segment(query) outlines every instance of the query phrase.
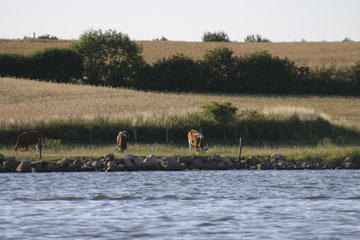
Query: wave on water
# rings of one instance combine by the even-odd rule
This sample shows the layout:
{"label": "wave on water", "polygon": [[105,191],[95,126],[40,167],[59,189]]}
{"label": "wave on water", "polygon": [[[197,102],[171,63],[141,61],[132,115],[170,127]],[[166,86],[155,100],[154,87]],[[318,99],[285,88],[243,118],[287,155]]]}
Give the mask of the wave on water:
{"label": "wave on water", "polygon": [[110,197],[106,195],[100,194],[101,195],[97,195],[92,198],[92,200],[128,200],[139,199],[139,197],[134,196],[130,195],[126,195],[119,197]]}

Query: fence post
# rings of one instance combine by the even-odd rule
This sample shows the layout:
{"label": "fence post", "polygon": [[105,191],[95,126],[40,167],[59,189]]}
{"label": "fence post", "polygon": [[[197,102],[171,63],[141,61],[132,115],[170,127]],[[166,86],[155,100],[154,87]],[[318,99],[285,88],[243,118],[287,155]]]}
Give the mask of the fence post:
{"label": "fence post", "polygon": [[42,159],[42,151],[43,145],[42,138],[39,138],[39,143],[38,141],[37,148],[38,150],[40,155],[40,159]]}
{"label": "fence post", "polygon": [[240,137],[239,142],[239,150],[238,159],[240,159],[242,151],[242,137]]}
{"label": "fence post", "polygon": [[309,133],[310,139],[312,136],[312,129],[311,122],[309,122]]}

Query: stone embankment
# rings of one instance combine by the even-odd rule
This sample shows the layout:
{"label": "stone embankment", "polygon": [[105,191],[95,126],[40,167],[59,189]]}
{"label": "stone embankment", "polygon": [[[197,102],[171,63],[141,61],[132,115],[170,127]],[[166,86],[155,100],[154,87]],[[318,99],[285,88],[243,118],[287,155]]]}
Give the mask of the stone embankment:
{"label": "stone embankment", "polygon": [[65,158],[60,160],[46,161],[33,161],[29,158],[19,162],[15,157],[6,157],[0,153],[0,172],[72,172],[95,171],[104,171],[108,172],[115,171],[147,171],[166,170],[170,171],[189,170],[232,170],[236,169],[281,170],[327,169],[360,169],[358,163],[349,157],[346,158],[338,165],[326,161],[320,158],[315,158],[307,161],[293,160],[288,160],[283,156],[279,154],[273,154],[267,159],[256,157],[249,157],[240,159],[224,158],[218,155],[208,156],[165,157],[161,158],[151,155],[144,158],[128,154],[120,158],[115,158],[114,154],[109,154],[97,159],[93,158],[84,160],[76,159],[71,159]]}

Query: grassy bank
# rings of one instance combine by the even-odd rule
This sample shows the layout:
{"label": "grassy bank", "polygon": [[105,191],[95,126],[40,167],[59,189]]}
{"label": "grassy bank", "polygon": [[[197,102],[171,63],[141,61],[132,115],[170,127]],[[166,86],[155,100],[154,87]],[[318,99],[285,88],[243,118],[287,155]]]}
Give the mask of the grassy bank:
{"label": "grassy bank", "polygon": [[[262,51],[267,50],[271,55],[283,58],[288,58],[297,64],[308,66],[312,68],[326,66],[333,64],[339,67],[346,67],[352,65],[359,60],[360,50],[360,42],[300,42],[278,43],[244,43],[240,42],[220,43],[185,42],[163,41],[137,41],[135,42],[143,48],[143,57],[149,63],[153,63],[161,59],[181,53],[194,59],[198,59],[202,58],[205,52],[216,47],[226,47],[234,50],[234,55],[239,56],[247,55],[256,51]],[[30,39],[22,40],[10,40],[0,39],[0,53],[30,54],[36,51],[54,47],[59,48],[69,47],[75,40],[34,40]]]}
{"label": "grassy bank", "polygon": [[[43,153],[43,160],[56,160],[64,158],[77,159],[81,159],[98,158],[107,154],[111,153],[115,154],[116,159],[127,154],[131,154],[142,157],[148,156],[152,154],[158,157],[171,156],[188,156],[195,155],[193,151],[191,155],[185,141],[184,143],[179,145],[171,144],[134,144],[130,143],[127,153],[117,153],[115,144],[103,145],[65,145],[50,143]],[[322,143],[312,147],[296,146],[286,146],[282,147],[264,146],[260,147],[248,146],[244,146],[242,153],[242,157],[256,156],[266,159],[270,159],[270,155],[275,153],[284,155],[289,160],[294,160],[307,161],[316,158],[321,158],[327,161],[337,164],[341,163],[346,157],[350,157],[356,160],[360,160],[360,149],[356,146],[339,146],[328,143]],[[223,157],[238,158],[239,150],[237,146],[215,145],[211,145],[208,151],[200,156],[211,156],[215,154],[219,155]],[[39,153],[32,148],[28,151],[21,150],[19,151],[13,151],[12,147],[1,146],[0,153],[6,156],[14,156],[20,160],[27,158],[34,160],[39,160]]]}

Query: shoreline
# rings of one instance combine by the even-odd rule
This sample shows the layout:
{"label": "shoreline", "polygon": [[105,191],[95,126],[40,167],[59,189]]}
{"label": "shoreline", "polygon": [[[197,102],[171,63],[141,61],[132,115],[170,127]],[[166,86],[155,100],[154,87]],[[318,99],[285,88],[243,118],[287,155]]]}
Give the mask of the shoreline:
{"label": "shoreline", "polygon": [[338,164],[326,161],[318,157],[307,160],[289,160],[284,156],[280,154],[272,154],[270,159],[265,159],[261,157],[244,157],[239,159],[235,158],[221,157],[219,155],[207,156],[193,156],[171,157],[163,157],[159,158],[154,155],[150,155],[146,157],[139,157],[134,155],[128,154],[120,158],[115,158],[115,154],[108,154],[99,158],[75,159],[64,158],[59,160],[43,161],[34,161],[27,158],[22,161],[18,161],[15,157],[6,157],[0,153],[0,173],[19,172],[82,172],[99,171],[103,172],[124,171],[172,171],[195,170],[310,170],[341,169],[360,169],[360,165],[351,157],[344,158],[342,162]]}

